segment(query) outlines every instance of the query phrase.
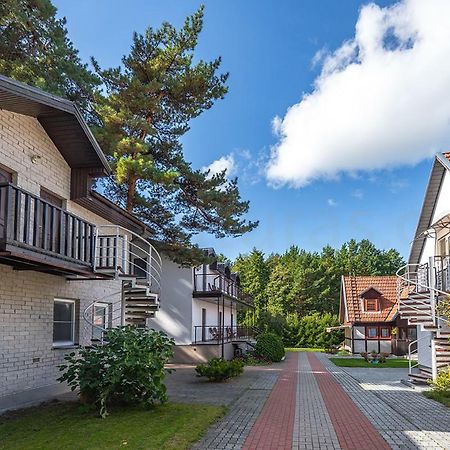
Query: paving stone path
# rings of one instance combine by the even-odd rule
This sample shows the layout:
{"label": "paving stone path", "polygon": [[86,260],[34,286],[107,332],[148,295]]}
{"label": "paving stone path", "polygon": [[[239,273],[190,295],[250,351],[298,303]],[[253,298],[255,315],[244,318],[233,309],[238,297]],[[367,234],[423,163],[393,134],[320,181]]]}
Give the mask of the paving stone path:
{"label": "paving stone path", "polygon": [[229,411],[223,419],[214,425],[194,448],[200,450],[211,449],[218,450],[233,449],[256,450],[380,450],[391,449],[450,450],[450,409],[426,398],[416,391],[401,384],[395,378],[395,368],[387,382],[375,372],[389,369],[372,369],[370,373],[354,369],[337,367],[322,353],[288,353],[287,360],[281,365],[271,366],[252,373],[252,383],[241,391],[238,398],[229,404]]}

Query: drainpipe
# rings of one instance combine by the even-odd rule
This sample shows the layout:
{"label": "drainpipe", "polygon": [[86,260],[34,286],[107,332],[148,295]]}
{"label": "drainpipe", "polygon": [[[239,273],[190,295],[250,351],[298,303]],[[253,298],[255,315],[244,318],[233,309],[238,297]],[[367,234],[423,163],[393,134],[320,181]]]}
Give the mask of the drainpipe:
{"label": "drainpipe", "polygon": [[224,334],[225,329],[224,325],[225,321],[225,312],[224,305],[225,307],[225,303],[224,301],[225,297],[222,293],[222,321],[221,328],[222,340],[221,357],[224,358],[224,343],[225,339]]}

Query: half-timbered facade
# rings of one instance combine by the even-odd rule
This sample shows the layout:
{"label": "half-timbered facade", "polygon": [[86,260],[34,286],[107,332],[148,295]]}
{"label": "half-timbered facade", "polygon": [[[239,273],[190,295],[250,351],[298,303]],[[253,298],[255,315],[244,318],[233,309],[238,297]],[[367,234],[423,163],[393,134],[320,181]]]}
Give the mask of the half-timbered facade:
{"label": "half-timbered facade", "polygon": [[416,339],[416,327],[408,325],[407,320],[401,320],[398,315],[397,298],[396,292],[397,284],[396,276],[343,276],[341,284],[340,320],[345,330],[345,348],[353,353],[370,352],[385,353],[399,355],[407,354],[409,344]]}

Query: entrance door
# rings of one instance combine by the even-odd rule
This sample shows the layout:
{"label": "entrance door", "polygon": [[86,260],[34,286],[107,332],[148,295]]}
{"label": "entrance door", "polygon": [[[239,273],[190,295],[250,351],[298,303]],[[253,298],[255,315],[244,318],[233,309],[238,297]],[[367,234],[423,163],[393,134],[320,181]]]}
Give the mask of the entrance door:
{"label": "entrance door", "polygon": [[206,341],[206,309],[204,308],[202,308],[201,325],[201,338],[203,342]]}
{"label": "entrance door", "polygon": [[[7,190],[3,188],[0,188],[0,239],[4,238],[5,227],[6,221],[6,206]],[[12,182],[12,174],[4,169],[0,168],[0,183],[7,183]]]}

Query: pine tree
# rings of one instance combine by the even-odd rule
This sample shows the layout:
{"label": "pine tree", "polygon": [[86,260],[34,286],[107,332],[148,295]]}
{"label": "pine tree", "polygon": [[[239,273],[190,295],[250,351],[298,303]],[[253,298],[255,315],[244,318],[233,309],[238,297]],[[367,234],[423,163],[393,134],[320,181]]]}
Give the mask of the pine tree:
{"label": "pine tree", "polygon": [[203,24],[203,6],[198,11],[188,18],[179,31],[166,22],[158,29],[148,28],[143,35],[135,33],[130,54],[122,58],[122,67],[103,70],[94,59],[94,65],[107,90],[107,96],[98,98],[96,111],[100,119],[100,126],[96,130],[96,135],[103,149],[110,155],[115,171],[115,183],[109,183],[104,189],[113,200],[146,222],[152,230],[155,238],[162,240],[176,250],[191,245],[192,236],[200,232],[210,233],[217,237],[239,236],[255,228],[258,224],[241,218],[248,212],[249,203],[241,200],[236,179],[228,181],[225,172],[214,175],[193,169],[184,157],[180,139],[189,129],[190,121],[212,106],[216,100],[223,98],[227,92],[227,73],[218,74],[221,63],[220,57],[208,63],[202,60],[194,63],[194,53]]}
{"label": "pine tree", "polygon": [[81,61],[76,50],[67,35],[66,18],[57,19],[56,14],[57,10],[52,4],[50,0],[1,0],[0,5],[0,73],[17,80],[37,87],[75,102],[85,114],[87,119],[92,119],[91,112],[91,104],[94,92],[100,81]]}

